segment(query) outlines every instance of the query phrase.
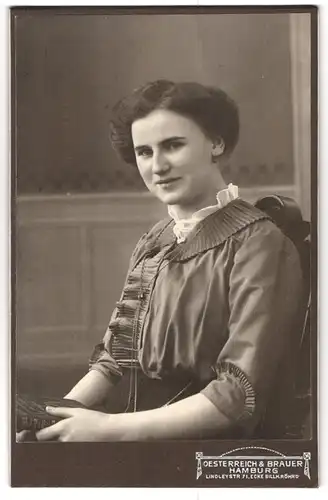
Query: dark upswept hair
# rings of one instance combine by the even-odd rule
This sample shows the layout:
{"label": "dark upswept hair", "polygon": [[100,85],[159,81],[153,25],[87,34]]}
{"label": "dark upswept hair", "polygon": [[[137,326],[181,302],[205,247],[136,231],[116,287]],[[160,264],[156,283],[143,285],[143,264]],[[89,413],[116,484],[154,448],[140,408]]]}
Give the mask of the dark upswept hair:
{"label": "dark upswept hair", "polygon": [[159,109],[169,110],[193,120],[210,140],[216,140],[223,139],[225,145],[224,154],[230,154],[236,146],[239,135],[239,112],[236,104],[223,90],[193,82],[174,83],[167,80],[159,80],[145,84],[138,88],[129,96],[119,101],[114,107],[110,127],[110,138],[114,149],[127,164],[135,164],[135,156],[131,132],[132,123],[137,120],[146,116],[153,111]]}

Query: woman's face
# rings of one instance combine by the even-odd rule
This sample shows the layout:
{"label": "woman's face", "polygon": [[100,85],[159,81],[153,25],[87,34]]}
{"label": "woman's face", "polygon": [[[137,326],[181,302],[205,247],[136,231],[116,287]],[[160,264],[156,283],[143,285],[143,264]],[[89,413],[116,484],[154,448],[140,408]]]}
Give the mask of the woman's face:
{"label": "woman's face", "polygon": [[175,206],[180,216],[189,216],[194,212],[203,207],[215,203],[215,196],[223,181],[217,165],[212,160],[213,142],[209,140],[194,121],[171,111],[158,109],[152,112],[145,117],[137,120],[132,125],[132,136],[138,169],[148,189],[165,204]]}

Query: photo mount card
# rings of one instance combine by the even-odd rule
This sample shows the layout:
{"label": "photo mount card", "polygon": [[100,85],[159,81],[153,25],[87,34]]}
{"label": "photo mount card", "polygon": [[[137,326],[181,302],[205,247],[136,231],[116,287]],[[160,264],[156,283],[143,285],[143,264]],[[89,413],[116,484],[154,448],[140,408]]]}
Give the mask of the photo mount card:
{"label": "photo mount card", "polygon": [[[209,488],[234,487],[313,488],[318,486],[317,245],[317,184],[318,160],[317,141],[318,9],[312,6],[278,7],[12,7],[11,12],[11,300],[12,307],[11,360],[11,486],[54,487],[176,487]],[[196,83],[224,89],[239,106],[240,123],[239,140],[230,161],[222,163],[221,175],[239,189],[239,197],[269,213],[272,218],[283,214],[279,226],[296,245],[300,232],[293,238],[293,229],[302,227],[303,271],[309,284],[293,356],[298,374],[290,400],[279,402],[270,416],[274,426],[292,402],[294,413],[286,432],[235,436],[223,433],[217,437],[182,436],[178,438],[93,440],[89,437],[72,442],[55,439],[38,441],[34,432],[25,440],[16,436],[20,396],[27,393],[32,424],[35,405],[41,404],[42,415],[46,410],[45,400],[61,400],[88,371],[94,348],[104,337],[110,316],[120,307],[122,289],[133,249],[140,237],[167,214],[166,208],[147,191],[135,165],[125,165],[111,148],[109,126],[113,105],[136,88],[155,80]],[[193,315],[203,292],[200,288],[187,305]],[[152,380],[147,394],[157,393]],[[117,414],[124,410],[109,407],[106,411]],[[176,401],[168,389],[166,402]]]}

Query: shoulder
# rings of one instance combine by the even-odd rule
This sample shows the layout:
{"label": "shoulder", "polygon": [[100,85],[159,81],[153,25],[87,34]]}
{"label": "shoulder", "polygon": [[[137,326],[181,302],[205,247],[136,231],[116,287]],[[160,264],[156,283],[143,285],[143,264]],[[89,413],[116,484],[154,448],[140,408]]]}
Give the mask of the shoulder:
{"label": "shoulder", "polygon": [[172,236],[172,228],[173,222],[171,218],[167,217],[167,218],[161,220],[151,227],[147,232],[142,235],[137,244],[137,248],[147,243],[152,244],[159,239],[164,240],[169,239],[168,236]]}
{"label": "shoulder", "polygon": [[137,244],[137,246],[141,244],[146,240],[155,239],[162,234],[164,230],[169,226],[172,221],[172,219],[168,217],[166,218],[161,220],[156,223],[147,230],[140,238]]}
{"label": "shoulder", "polygon": [[173,222],[172,218],[168,217],[165,218],[159,221],[154,225],[151,228],[146,234],[147,234],[149,238],[155,238],[161,235],[167,228],[173,224]]}
{"label": "shoulder", "polygon": [[286,238],[286,237],[272,219],[267,218],[265,219],[255,220],[255,221],[247,225],[235,234],[233,236],[234,240],[242,244],[246,242],[251,238],[253,238],[279,240]]}
{"label": "shoulder", "polygon": [[235,256],[234,261],[235,264],[243,263],[248,269],[259,270],[262,272],[274,273],[278,272],[278,268],[286,270],[286,276],[290,274],[287,268],[295,274],[295,276],[299,274],[301,267],[300,254],[293,242],[280,229],[272,220],[259,220],[248,226],[233,237],[234,241]]}
{"label": "shoulder", "polygon": [[168,217],[167,218],[160,220],[141,236],[137,243],[131,257],[132,264],[136,260],[143,254],[153,247],[156,242],[160,241],[160,245],[171,240],[173,235],[172,228],[172,219]]}

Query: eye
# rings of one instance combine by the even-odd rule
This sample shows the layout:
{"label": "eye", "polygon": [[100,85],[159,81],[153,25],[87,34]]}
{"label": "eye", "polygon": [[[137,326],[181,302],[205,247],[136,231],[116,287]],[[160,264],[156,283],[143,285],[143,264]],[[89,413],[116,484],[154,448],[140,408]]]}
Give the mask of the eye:
{"label": "eye", "polygon": [[173,140],[165,144],[165,149],[168,151],[174,151],[179,149],[183,147],[184,145],[183,141]]}
{"label": "eye", "polygon": [[138,157],[148,158],[148,157],[152,156],[152,150],[149,148],[147,148],[137,149],[136,153]]}

